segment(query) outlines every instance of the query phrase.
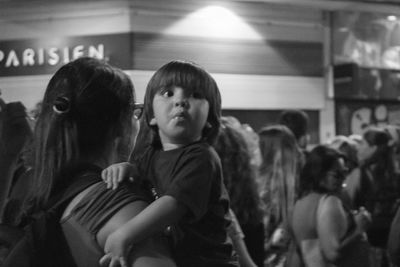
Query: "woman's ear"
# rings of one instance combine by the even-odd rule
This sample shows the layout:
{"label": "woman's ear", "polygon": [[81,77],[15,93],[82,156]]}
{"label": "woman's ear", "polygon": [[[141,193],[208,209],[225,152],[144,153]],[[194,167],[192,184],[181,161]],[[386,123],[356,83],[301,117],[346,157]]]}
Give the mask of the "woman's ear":
{"label": "woman's ear", "polygon": [[155,117],[154,117],[150,120],[149,125],[154,126],[158,125],[157,124]]}

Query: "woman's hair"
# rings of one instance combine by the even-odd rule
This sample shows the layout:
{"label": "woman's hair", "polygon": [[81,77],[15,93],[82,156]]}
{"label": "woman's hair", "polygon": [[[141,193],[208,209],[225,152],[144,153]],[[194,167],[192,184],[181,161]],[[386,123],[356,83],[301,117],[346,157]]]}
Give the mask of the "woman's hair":
{"label": "woman's hair", "polygon": [[357,167],[358,165],[357,150],[357,146],[358,146],[357,142],[347,136],[339,135],[333,138],[327,145],[343,153],[346,158],[346,164],[349,170],[350,171]]}
{"label": "woman's hair", "polygon": [[231,207],[237,217],[240,224],[256,224],[262,222],[262,213],[256,181],[256,171],[251,164],[251,157],[245,140],[240,129],[233,125],[222,117],[222,127],[216,141],[214,146],[221,160],[225,185],[228,191],[231,203]]}
{"label": "woman's hair", "polygon": [[279,117],[279,123],[288,127],[292,132],[297,140],[301,138],[302,136],[306,135],[308,130],[309,118],[306,112],[302,111],[304,110],[290,109],[292,110],[286,110],[281,113]]}
{"label": "woman's hair", "polygon": [[[104,62],[93,58],[80,58],[61,67],[50,80],[45,93],[40,114],[35,127],[34,140],[34,181],[31,188],[31,205],[38,207],[45,205],[56,185],[66,183],[60,173],[67,168],[86,160],[95,158],[103,154],[115,137],[128,138],[123,141],[131,140],[132,130],[132,117],[134,101],[134,89],[130,78],[120,70],[112,67]],[[125,151],[118,151],[122,153],[128,153],[126,144]]]}
{"label": "woman's hair", "polygon": [[148,128],[149,126],[153,131],[153,144],[160,145],[160,141],[158,135],[157,127],[151,127],[150,122],[154,116],[153,107],[153,99],[157,92],[167,87],[176,86],[182,87],[185,90],[191,90],[199,93],[209,102],[209,112],[207,120],[211,127],[205,127],[202,135],[204,140],[211,144],[214,142],[220,127],[221,105],[221,96],[217,84],[210,74],[200,66],[192,62],[175,60],[166,64],[157,70],[148,83],[144,100],[144,113]]}
{"label": "woman's hair", "polygon": [[383,129],[375,127],[370,127],[363,133],[363,137],[371,147],[373,145],[382,146],[387,146],[389,142],[390,138],[390,135]]}
{"label": "woman's hair", "polygon": [[389,163],[389,159],[392,154],[390,150],[389,142],[391,138],[389,134],[383,129],[375,127],[370,127],[362,134],[363,139],[367,142],[369,146],[377,146],[376,150],[365,162],[366,165],[377,163],[385,170],[387,163]]}
{"label": "woman's hair", "polygon": [[396,152],[398,152],[400,144],[400,126],[398,125],[394,125],[388,124],[383,127],[384,131],[387,132],[390,138],[389,142],[388,142],[390,146],[392,146]]}
{"label": "woman's hair", "polygon": [[301,172],[300,177],[300,195],[303,196],[308,193],[312,191],[322,193],[327,193],[326,189],[321,186],[321,181],[327,174],[333,168],[340,158],[345,159],[345,156],[337,150],[326,145],[317,145],[308,155],[306,163]]}
{"label": "woman's hair", "polygon": [[394,148],[390,146],[391,137],[383,128],[369,127],[363,134],[364,140],[371,146],[377,146],[377,148],[373,154],[369,158],[364,161],[364,166],[374,165],[373,172],[373,176],[375,181],[380,184],[392,184],[396,181],[392,177],[394,176],[395,168],[395,161],[393,151]]}
{"label": "woman's hair", "polygon": [[261,191],[261,198],[266,206],[266,211],[272,221],[271,224],[276,226],[281,223],[287,226],[289,219],[289,214],[291,213],[295,200],[296,182],[298,174],[300,153],[295,137],[291,131],[285,125],[274,125],[262,128],[259,132],[259,139],[262,162],[259,171],[259,184]]}

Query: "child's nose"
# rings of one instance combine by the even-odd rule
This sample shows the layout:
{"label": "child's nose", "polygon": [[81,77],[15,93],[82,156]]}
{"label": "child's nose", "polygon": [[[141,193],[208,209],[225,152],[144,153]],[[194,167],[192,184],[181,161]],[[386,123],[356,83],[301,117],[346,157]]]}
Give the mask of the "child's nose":
{"label": "child's nose", "polygon": [[175,106],[180,107],[178,106],[183,107],[187,107],[188,103],[186,98],[180,98],[182,99],[177,99],[175,102]]}
{"label": "child's nose", "polygon": [[174,96],[175,96],[174,100],[175,102],[175,106],[187,107],[186,106],[188,105],[187,96],[186,96],[184,91],[182,90],[177,90],[177,91]]}

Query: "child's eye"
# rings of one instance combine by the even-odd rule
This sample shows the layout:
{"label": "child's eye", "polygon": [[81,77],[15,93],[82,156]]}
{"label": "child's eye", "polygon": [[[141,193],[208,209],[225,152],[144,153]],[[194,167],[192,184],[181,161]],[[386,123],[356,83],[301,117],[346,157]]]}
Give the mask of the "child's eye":
{"label": "child's eye", "polygon": [[173,96],[173,91],[169,89],[165,88],[167,89],[164,89],[160,91],[160,95],[164,96],[165,97],[169,97]]}
{"label": "child's eye", "polygon": [[193,92],[192,95],[193,98],[201,99],[205,97],[199,92]]}

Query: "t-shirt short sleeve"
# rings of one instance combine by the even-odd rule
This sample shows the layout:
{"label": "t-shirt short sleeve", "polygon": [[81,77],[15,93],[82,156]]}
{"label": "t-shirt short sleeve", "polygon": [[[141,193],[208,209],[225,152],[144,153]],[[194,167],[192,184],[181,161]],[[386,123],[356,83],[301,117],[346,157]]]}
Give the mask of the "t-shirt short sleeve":
{"label": "t-shirt short sleeve", "polygon": [[220,166],[215,154],[211,151],[202,147],[196,147],[183,154],[178,162],[174,172],[172,182],[165,193],[165,195],[170,195],[186,206],[189,210],[189,215],[188,219],[196,221],[200,218],[207,212],[213,183],[217,182],[218,176],[218,172],[220,172]]}

